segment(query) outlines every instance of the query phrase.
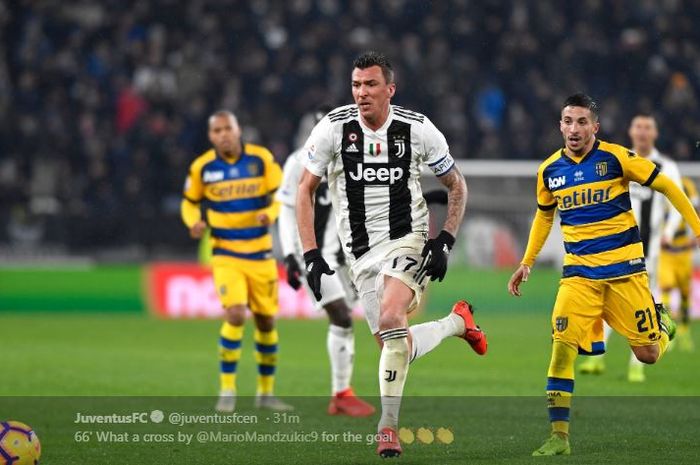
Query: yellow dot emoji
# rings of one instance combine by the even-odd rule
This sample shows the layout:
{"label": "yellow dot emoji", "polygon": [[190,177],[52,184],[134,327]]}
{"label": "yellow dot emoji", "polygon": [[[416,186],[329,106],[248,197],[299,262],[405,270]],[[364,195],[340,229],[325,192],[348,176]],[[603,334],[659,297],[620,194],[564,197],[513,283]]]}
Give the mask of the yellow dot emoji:
{"label": "yellow dot emoji", "polygon": [[426,444],[431,444],[434,440],[434,436],[431,430],[426,428],[421,427],[417,430],[416,435],[417,438],[419,442]]}
{"label": "yellow dot emoji", "polygon": [[450,429],[445,428],[441,427],[436,431],[436,437],[437,441],[443,444],[451,444],[454,440],[454,435]]}
{"label": "yellow dot emoji", "polygon": [[407,444],[411,444],[414,442],[415,438],[413,431],[410,429],[401,427],[399,431],[399,438],[401,443]]}

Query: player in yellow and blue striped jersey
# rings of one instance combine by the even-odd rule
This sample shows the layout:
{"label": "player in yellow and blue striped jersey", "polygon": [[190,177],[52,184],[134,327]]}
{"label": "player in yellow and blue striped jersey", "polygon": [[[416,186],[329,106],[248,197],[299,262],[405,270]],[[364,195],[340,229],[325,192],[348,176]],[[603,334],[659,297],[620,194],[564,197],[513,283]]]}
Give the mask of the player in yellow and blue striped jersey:
{"label": "player in yellow and blue striped jersey", "polygon": [[[277,410],[288,410],[292,408],[274,396],[273,392],[277,355],[278,336],[274,318],[278,310],[278,276],[276,263],[272,255],[272,239],[269,228],[278,216],[280,207],[273,195],[280,185],[282,176],[281,169],[267,149],[261,146],[241,143],[241,131],[236,118],[230,111],[218,111],[209,118],[209,138],[213,148],[200,155],[191,165],[185,186],[181,208],[182,217],[193,238],[201,238],[208,226],[210,230],[212,251],[211,263],[217,291],[227,315],[220,332],[220,394],[216,409],[223,412],[231,412],[235,409],[237,364],[240,358],[245,310],[250,307],[255,319],[256,358],[258,365],[257,406]],[[202,206],[207,216],[202,218]]]}
{"label": "player in yellow and blue striped jersey", "polygon": [[551,229],[555,211],[559,211],[565,250],[563,273],[552,315],[553,343],[547,383],[547,393],[552,435],[533,455],[569,455],[569,414],[574,385],[574,363],[578,353],[590,354],[603,353],[603,320],[627,339],[636,357],[644,363],[655,363],[664,353],[675,332],[675,325],[665,310],[653,300],[646,271],[642,241],[630,201],[629,182],[634,181],[664,194],[688,223],[696,237],[700,236],[700,220],[686,195],[668,176],[661,174],[654,163],[621,146],[598,140],[595,136],[599,128],[597,104],[586,94],[574,94],[567,99],[562,107],[560,128],[566,145],[541,164],[537,174],[537,211],[531,228],[527,249],[520,265],[508,283],[509,292],[516,297],[520,295],[519,285],[528,278],[530,270]]}

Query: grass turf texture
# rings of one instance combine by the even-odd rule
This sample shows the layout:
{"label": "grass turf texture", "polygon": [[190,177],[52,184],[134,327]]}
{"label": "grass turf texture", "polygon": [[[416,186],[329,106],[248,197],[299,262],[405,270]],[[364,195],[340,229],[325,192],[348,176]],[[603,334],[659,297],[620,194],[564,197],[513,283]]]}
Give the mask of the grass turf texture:
{"label": "grass turf texture", "polygon": [[[0,419],[17,419],[33,426],[42,440],[44,464],[91,463],[169,464],[268,463],[377,463],[373,445],[366,445],[366,435],[374,431],[377,419],[332,418],[324,414],[330,383],[325,345],[326,325],[324,321],[281,321],[277,393],[295,404],[299,422],[275,424],[252,408],[251,398],[240,399],[240,413],[259,415],[259,425],[202,425],[175,427],[164,424],[128,425],[74,425],[76,412],[107,415],[159,409],[167,413],[209,414],[215,399],[211,397],[140,397],[145,396],[211,396],[217,389],[216,345],[219,323],[211,321],[160,321],[133,314],[108,314],[4,313],[0,318],[3,331],[2,350],[5,383],[0,383],[1,396],[43,396],[0,398]],[[550,347],[549,311],[557,281],[548,273],[534,274],[520,299],[503,298],[506,272],[487,277],[456,269],[447,282],[432,289],[426,318],[446,314],[452,301],[467,296],[477,303],[477,320],[488,332],[490,345],[487,357],[477,357],[464,341],[453,338],[411,366],[400,424],[415,432],[422,426],[435,433],[440,426],[454,433],[453,443],[405,444],[401,463],[534,463],[549,459],[528,457],[549,434],[544,387]],[[614,337],[609,346],[606,374],[594,377],[578,375],[572,414],[572,456],[556,459],[563,463],[697,463],[700,450],[696,442],[700,426],[700,367],[696,355],[673,351],[657,366],[647,367],[647,382],[639,385],[625,381],[628,350],[620,337]],[[168,434],[209,432],[325,432],[341,435],[326,442],[254,442],[189,444],[162,442],[151,444],[118,443],[75,442],[75,433],[84,430]],[[363,321],[356,322],[356,363],[353,383],[359,395],[376,396],[378,349]],[[251,323],[246,328],[239,371],[239,390],[242,396],[252,396],[256,385]],[[343,433],[359,434],[360,440],[344,440]],[[697,346],[700,324],[693,328]],[[47,396],[86,396],[81,398],[56,398]],[[97,398],[88,396],[135,396]]]}

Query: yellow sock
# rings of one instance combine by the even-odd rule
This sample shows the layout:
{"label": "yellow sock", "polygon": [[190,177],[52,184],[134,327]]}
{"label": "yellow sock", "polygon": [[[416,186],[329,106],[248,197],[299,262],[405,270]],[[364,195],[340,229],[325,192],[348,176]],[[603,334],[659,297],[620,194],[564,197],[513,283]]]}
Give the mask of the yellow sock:
{"label": "yellow sock", "polygon": [[670,312],[671,296],[671,290],[667,289],[663,289],[661,292],[661,300],[664,307],[665,308]]}
{"label": "yellow sock", "polygon": [[569,423],[571,402],[573,394],[574,384],[574,365],[578,352],[576,347],[562,341],[554,340],[552,347],[552,355],[548,371],[547,389],[548,409],[550,420],[552,427],[552,433],[569,436]]}
{"label": "yellow sock", "polygon": [[263,332],[256,329],[254,337],[256,345],[256,350],[255,354],[258,367],[257,392],[261,394],[271,394],[274,390],[275,371],[277,362],[278,338],[278,333],[276,329],[271,330],[273,331]]}
{"label": "yellow sock", "polygon": [[689,295],[683,294],[681,297],[680,309],[680,313],[679,318],[682,324],[687,326],[689,322]]}
{"label": "yellow sock", "polygon": [[220,361],[220,389],[227,391],[236,391],[236,376],[237,364],[240,359],[241,353],[241,342],[243,335],[243,326],[236,326],[224,321],[220,331],[219,355]]}
{"label": "yellow sock", "polygon": [[236,380],[237,376],[236,373],[220,373],[220,389],[223,391],[237,391],[236,384]]}

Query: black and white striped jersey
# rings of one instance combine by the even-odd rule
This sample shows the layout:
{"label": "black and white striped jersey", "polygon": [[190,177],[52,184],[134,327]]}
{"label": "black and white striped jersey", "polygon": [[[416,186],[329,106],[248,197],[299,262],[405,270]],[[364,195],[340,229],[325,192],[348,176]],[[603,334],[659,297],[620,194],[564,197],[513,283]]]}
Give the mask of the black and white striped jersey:
{"label": "black and white striped jersey", "polygon": [[353,104],[337,108],[324,117],[314,128],[304,147],[304,164],[312,174],[320,177],[327,176],[342,246],[348,257],[357,260],[375,246],[413,233],[426,235],[428,231],[428,208],[422,196],[420,182],[421,166],[426,165],[438,176],[446,175],[455,165],[444,136],[426,116],[391,104],[388,118],[384,125],[375,131],[366,127],[360,117],[357,105]]}
{"label": "black and white striped jersey", "polygon": [[[647,270],[655,273],[656,263],[660,250],[662,237],[669,242],[673,241],[673,236],[682,220],[680,213],[675,209],[664,195],[640,184],[631,181],[630,186],[630,196],[632,208],[638,225],[644,248],[644,253],[647,260]],[[671,159],[661,154],[654,148],[647,158],[656,164],[660,172],[666,175],[682,189],[680,173],[677,164]],[[669,212],[668,220],[665,221],[665,211]]]}

